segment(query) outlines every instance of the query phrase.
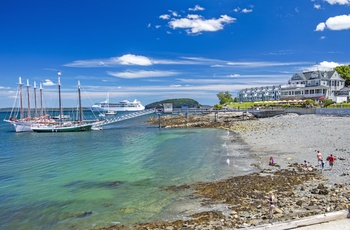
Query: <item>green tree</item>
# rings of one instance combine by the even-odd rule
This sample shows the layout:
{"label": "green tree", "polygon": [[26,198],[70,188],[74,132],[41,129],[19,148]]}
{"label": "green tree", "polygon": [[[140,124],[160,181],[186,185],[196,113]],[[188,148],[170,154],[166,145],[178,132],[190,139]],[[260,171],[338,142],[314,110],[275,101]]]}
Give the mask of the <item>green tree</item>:
{"label": "green tree", "polygon": [[232,95],[227,91],[223,92],[219,92],[217,95],[217,96],[219,100],[221,105],[226,104],[233,101]]}
{"label": "green tree", "polygon": [[336,70],[341,76],[341,77],[345,79],[345,86],[349,86],[350,84],[350,66],[348,65],[344,65],[342,66],[338,66],[333,69]]}
{"label": "green tree", "polygon": [[223,109],[223,105],[219,104],[215,104],[214,107],[214,109]]}

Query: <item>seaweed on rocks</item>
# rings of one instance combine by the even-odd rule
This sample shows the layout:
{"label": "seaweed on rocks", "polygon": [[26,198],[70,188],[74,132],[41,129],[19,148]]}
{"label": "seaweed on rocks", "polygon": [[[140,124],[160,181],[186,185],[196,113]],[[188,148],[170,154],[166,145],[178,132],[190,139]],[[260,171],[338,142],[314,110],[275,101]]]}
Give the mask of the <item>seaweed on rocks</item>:
{"label": "seaweed on rocks", "polygon": [[[226,204],[227,211],[212,210],[193,214],[180,220],[170,221],[158,221],[147,223],[134,225],[130,229],[140,230],[149,229],[217,229],[238,228],[261,225],[268,223],[268,206],[265,196],[268,192],[273,191],[276,197],[275,221],[285,221],[328,212],[341,210],[345,209],[345,204],[350,201],[350,190],[347,184],[335,184],[331,186],[325,186],[323,182],[325,181],[323,174],[317,173],[317,170],[311,167],[306,169],[302,166],[297,164],[291,164],[288,169],[276,169],[275,171],[265,170],[247,175],[234,177],[212,182],[202,182],[189,185],[172,186],[165,189],[167,191],[171,191],[175,192],[187,189],[193,189],[195,196],[203,199],[202,206],[210,205],[212,208],[216,204]],[[128,229],[123,226],[114,226],[110,228],[100,228],[103,229]]]}

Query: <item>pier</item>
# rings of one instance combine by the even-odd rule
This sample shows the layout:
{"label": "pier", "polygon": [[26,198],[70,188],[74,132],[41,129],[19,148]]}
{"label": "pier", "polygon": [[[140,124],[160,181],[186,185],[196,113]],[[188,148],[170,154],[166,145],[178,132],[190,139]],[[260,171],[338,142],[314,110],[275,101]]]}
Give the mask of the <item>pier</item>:
{"label": "pier", "polygon": [[105,120],[101,121],[93,122],[93,129],[98,130],[98,129],[102,129],[103,126],[115,123],[126,120],[141,116],[154,113],[157,112],[153,109],[147,109],[145,110],[144,110],[128,114],[117,117],[107,118]]}

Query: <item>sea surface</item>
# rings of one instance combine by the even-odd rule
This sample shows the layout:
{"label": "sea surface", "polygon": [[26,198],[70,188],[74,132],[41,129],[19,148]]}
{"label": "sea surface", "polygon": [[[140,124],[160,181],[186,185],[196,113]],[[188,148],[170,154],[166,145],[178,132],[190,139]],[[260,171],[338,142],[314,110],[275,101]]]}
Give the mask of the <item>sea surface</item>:
{"label": "sea surface", "polygon": [[93,227],[109,226],[116,223],[128,226],[137,223],[142,223],[157,220],[172,220],[183,217],[184,213],[200,211],[200,201],[190,197],[191,191],[173,191],[165,189],[169,186],[187,184],[202,181],[210,181],[248,173],[254,170],[245,160],[248,156],[243,146],[232,141],[233,134],[225,130],[213,129],[160,129],[146,123],[148,115],[105,126],[104,130],[78,133],[15,133],[10,124],[2,121],[9,113],[1,112],[0,117],[0,229],[89,229]]}

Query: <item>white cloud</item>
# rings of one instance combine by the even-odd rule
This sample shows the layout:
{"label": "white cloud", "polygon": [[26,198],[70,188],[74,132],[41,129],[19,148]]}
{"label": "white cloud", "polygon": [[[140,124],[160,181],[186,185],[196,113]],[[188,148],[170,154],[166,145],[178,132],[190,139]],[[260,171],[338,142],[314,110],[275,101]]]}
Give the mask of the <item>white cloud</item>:
{"label": "white cloud", "polygon": [[122,65],[133,65],[148,66],[153,64],[151,60],[148,58],[144,56],[135,55],[131,54],[127,54],[120,57],[116,58],[117,62],[121,64]]}
{"label": "white cloud", "polygon": [[[233,11],[238,13],[239,12],[246,13],[250,13],[254,10],[251,9],[247,9],[247,8],[242,9],[238,7],[234,9],[233,10]],[[252,5],[251,7],[253,7]]]}
{"label": "white cloud", "polygon": [[318,24],[315,30],[316,31],[322,31],[326,28],[326,24],[323,22],[322,22]]}
{"label": "white cloud", "polygon": [[44,86],[52,86],[57,85],[51,81],[52,80],[46,79],[44,80],[46,81],[41,84]]}
{"label": "white cloud", "polygon": [[170,11],[173,17],[178,17],[180,15],[175,11],[171,11],[170,9],[169,13]]}
{"label": "white cloud", "polygon": [[278,66],[289,66],[305,64],[306,63],[298,62],[227,62],[227,65],[238,67],[251,68],[269,67]]}
{"label": "white cloud", "polygon": [[327,2],[332,5],[337,4],[342,5],[346,5],[350,4],[350,0],[324,0]]}
{"label": "white cloud", "polygon": [[177,75],[180,73],[173,71],[147,71],[143,70],[141,71],[134,71],[118,72],[114,72],[108,71],[107,73],[112,76],[121,78],[130,79],[146,78],[159,77],[165,77]]}
{"label": "white cloud", "polygon": [[239,74],[231,74],[227,76],[231,78],[239,77],[241,75]]}
{"label": "white cloud", "polygon": [[316,31],[322,31],[327,28],[327,29],[332,30],[345,30],[350,29],[350,14],[348,15],[342,15],[328,18],[326,22],[322,22],[318,24],[315,30]]}
{"label": "white cloud", "polygon": [[316,64],[312,66],[307,68],[307,71],[316,71],[318,70],[323,71],[327,71],[331,70],[340,65],[343,65],[335,62],[322,61],[322,62]]}
{"label": "white cloud", "polygon": [[206,32],[213,32],[224,29],[224,24],[229,24],[236,20],[236,19],[226,15],[222,15],[220,18],[216,19],[215,18],[211,19],[204,19],[202,16],[198,15],[188,15],[187,18],[173,19],[168,23],[171,28],[174,29],[180,28],[182,29],[186,29],[187,34],[198,34],[205,31]]}
{"label": "white cloud", "polygon": [[250,13],[254,10],[250,9],[243,9],[242,12],[245,13]]}
{"label": "white cloud", "polygon": [[206,9],[198,5],[197,6],[196,4],[194,8],[189,8],[189,11],[202,11]]}
{"label": "white cloud", "polygon": [[316,9],[321,9],[321,5],[320,4],[316,4],[315,2],[314,7]]}
{"label": "white cloud", "polygon": [[170,19],[170,15],[166,14],[162,15],[158,17],[165,20],[169,20]]}
{"label": "white cloud", "polygon": [[115,57],[106,59],[101,59],[81,60],[74,61],[71,63],[66,64],[63,66],[72,67],[88,68],[95,67],[106,67],[120,65],[131,65],[148,66],[153,65],[153,61],[147,57],[138,55],[130,54],[126,54],[124,55],[119,57]]}

